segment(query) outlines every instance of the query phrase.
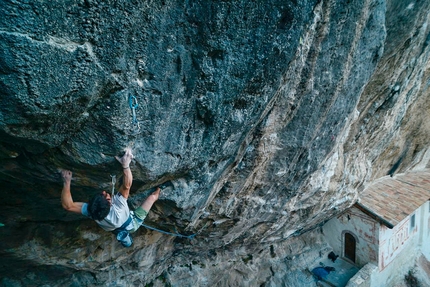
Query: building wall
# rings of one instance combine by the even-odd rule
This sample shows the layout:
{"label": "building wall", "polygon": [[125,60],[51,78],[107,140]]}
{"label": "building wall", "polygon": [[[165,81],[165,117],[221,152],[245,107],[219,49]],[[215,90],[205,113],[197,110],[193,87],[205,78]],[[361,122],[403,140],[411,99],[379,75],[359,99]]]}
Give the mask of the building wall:
{"label": "building wall", "polygon": [[[365,214],[355,207],[351,208],[340,215],[328,221],[323,227],[323,232],[326,240],[336,254],[344,257],[344,233],[349,232],[357,238],[356,255],[356,265],[362,267],[368,263],[373,263],[378,266],[378,271],[373,272],[366,284],[370,284],[371,287],[392,286],[397,282],[402,281],[404,277],[414,266],[417,258],[422,254],[430,261],[430,203],[429,200],[407,217],[392,229],[380,224],[369,216]],[[414,225],[411,224],[412,218],[415,214]]]}
{"label": "building wall", "polygon": [[428,261],[430,261],[430,201],[427,201],[427,202],[421,210],[422,210],[422,224],[423,228],[420,231],[420,238],[422,254],[425,256]]}
{"label": "building wall", "polygon": [[412,251],[411,249],[419,249],[420,243],[420,234],[422,234],[423,224],[423,210],[428,207],[426,203],[416,210],[410,215],[391,229],[381,225],[379,235],[380,246],[379,249],[379,270],[383,271],[399,254],[405,250]]}
{"label": "building wall", "polygon": [[344,235],[347,231],[357,238],[356,247],[356,260],[355,264],[360,267],[365,265],[370,262],[377,264],[378,256],[378,244],[379,224],[366,214],[362,213],[359,209],[353,207],[340,215],[328,221],[323,227],[323,232],[326,240],[336,254],[344,257]]}
{"label": "building wall", "polygon": [[[422,242],[425,235],[428,241],[428,220],[429,216],[428,207],[427,202],[407,217],[392,229],[381,225],[379,233],[380,234],[379,261],[378,267],[380,273],[372,278],[372,286],[383,286],[386,284],[393,284],[402,280],[407,273],[414,267],[416,259],[419,257],[424,248],[428,250],[427,244]],[[415,222],[414,226],[411,225],[413,215],[415,215]]]}

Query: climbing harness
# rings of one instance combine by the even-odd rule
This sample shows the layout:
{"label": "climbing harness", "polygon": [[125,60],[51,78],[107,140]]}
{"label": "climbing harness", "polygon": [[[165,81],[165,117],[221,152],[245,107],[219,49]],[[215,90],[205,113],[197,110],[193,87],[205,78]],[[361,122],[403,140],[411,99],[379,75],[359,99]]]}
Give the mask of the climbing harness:
{"label": "climbing harness", "polygon": [[132,123],[136,129],[137,126],[137,131],[138,129],[139,131],[140,127],[139,123],[136,117],[136,110],[138,106],[138,103],[136,97],[132,95],[130,95],[129,98],[129,104],[131,111],[132,109],[132,114],[133,120],[132,118]]}
{"label": "climbing harness", "polygon": [[191,240],[192,239],[197,235],[195,234],[189,235],[185,235],[179,234],[176,230],[176,233],[174,233],[158,229],[154,227],[149,226],[142,223],[141,225],[147,228],[148,229],[160,232],[165,234],[174,236],[182,238],[186,238]]}

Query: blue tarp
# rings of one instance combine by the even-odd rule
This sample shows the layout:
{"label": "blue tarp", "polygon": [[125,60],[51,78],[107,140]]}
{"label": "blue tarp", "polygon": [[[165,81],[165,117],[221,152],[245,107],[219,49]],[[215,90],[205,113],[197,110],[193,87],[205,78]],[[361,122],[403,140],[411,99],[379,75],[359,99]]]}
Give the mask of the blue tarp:
{"label": "blue tarp", "polygon": [[330,272],[325,269],[323,268],[325,267],[317,267],[312,270],[312,273],[319,279],[325,279],[326,277],[329,273]]}

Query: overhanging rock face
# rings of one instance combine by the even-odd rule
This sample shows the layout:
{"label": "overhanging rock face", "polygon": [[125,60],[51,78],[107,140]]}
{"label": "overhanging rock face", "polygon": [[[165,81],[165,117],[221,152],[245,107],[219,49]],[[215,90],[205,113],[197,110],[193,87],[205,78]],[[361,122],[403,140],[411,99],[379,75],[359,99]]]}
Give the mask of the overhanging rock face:
{"label": "overhanging rock face", "polygon": [[[174,286],[206,286],[280,284],[299,286],[301,266],[326,247],[316,231],[301,237],[293,237],[313,228],[354,203],[358,194],[372,179],[401,170],[425,168],[428,164],[429,64],[429,3],[423,0],[406,4],[401,1],[270,1],[246,1],[70,1],[48,2],[3,1],[0,6],[3,15],[0,21],[1,54],[0,61],[1,104],[0,109],[0,180],[3,202],[1,210],[1,262],[11,262],[2,270],[3,284],[48,284],[109,285],[170,284]],[[147,190],[166,181],[172,181],[174,188],[166,189],[146,223],[161,229],[196,235],[192,242],[141,229],[134,237],[134,248],[125,250],[92,222],[62,210],[60,202],[61,181],[57,169],[66,168],[73,170],[72,194],[75,201],[86,201],[95,190],[110,189],[110,175],[122,175],[115,158],[127,145],[133,148],[135,159],[132,169],[135,178],[130,205],[137,205],[147,194]],[[139,105],[134,109],[136,125],[129,100]]]}

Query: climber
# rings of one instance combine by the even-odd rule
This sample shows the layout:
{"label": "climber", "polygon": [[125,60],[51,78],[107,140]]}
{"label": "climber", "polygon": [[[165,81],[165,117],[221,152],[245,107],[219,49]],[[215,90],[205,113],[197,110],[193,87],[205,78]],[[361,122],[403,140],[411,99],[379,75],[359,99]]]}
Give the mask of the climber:
{"label": "climber", "polygon": [[[121,158],[115,157],[122,166],[124,175],[122,184],[119,191],[112,198],[110,194],[104,191],[97,194],[87,203],[73,201],[70,188],[72,176],[72,172],[68,170],[64,170],[61,172],[63,180],[63,187],[61,196],[61,200],[63,208],[71,212],[82,214],[95,220],[97,224],[105,230],[110,231],[117,235],[120,232],[133,233],[140,227],[155,201],[159,199],[160,188],[157,188],[135,211],[130,211],[127,202],[133,178],[130,168],[130,164],[133,157],[131,149],[127,148],[125,153]],[[127,246],[118,238],[123,245],[128,247],[132,244],[129,242]]]}

